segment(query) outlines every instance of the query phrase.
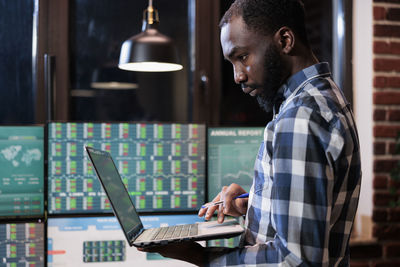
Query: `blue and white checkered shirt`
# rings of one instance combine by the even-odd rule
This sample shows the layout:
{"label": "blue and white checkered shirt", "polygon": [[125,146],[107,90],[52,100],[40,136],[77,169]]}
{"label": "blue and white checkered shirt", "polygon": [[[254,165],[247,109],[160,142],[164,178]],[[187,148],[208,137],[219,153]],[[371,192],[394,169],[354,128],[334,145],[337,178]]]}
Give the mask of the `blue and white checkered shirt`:
{"label": "blue and white checkered shirt", "polygon": [[358,135],[351,110],[341,91],[333,81],[328,63],[320,63],[309,67],[293,75],[279,90],[284,100],[273,120],[267,124],[264,135],[255,164],[255,176],[250,193],[245,223],[246,231],[242,238],[244,246],[228,250],[209,264],[215,266],[349,266],[349,251],[348,244],[359,199],[361,172]]}

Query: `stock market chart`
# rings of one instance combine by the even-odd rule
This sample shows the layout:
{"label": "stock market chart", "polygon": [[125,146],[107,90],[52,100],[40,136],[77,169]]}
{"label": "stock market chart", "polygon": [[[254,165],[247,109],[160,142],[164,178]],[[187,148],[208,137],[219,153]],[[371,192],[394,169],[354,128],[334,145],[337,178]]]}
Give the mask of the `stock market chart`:
{"label": "stock market chart", "polygon": [[44,223],[8,223],[6,224],[0,224],[0,256],[1,266],[20,267],[24,267],[28,266],[32,267],[39,266],[44,266],[45,255],[44,248]]}
{"label": "stock market chart", "polygon": [[44,215],[44,136],[44,128],[41,126],[0,126],[0,218],[17,217],[37,217]]}
{"label": "stock market chart", "polygon": [[[185,262],[164,258],[156,253],[144,253],[139,251],[135,248],[130,247],[116,218],[117,217],[71,217],[67,218],[48,218],[48,251],[47,262],[49,267],[76,266],[130,266],[163,267],[194,266]],[[190,215],[162,215],[140,216],[142,223],[145,228],[150,228],[175,225],[187,223],[194,223],[204,221],[195,214]]]}
{"label": "stock market chart", "polygon": [[165,124],[143,123],[50,123],[48,131],[48,208],[50,214],[77,213],[88,213],[111,212],[111,206],[97,178],[92,165],[84,149],[87,146],[110,152],[134,204],[139,211],[197,210],[204,202],[205,168],[205,126],[197,124]]}
{"label": "stock market chart", "polygon": [[250,127],[224,128],[208,128],[208,201],[211,201],[221,190],[223,186],[228,186],[232,183],[240,184],[248,193],[253,181],[255,160],[261,143],[263,139],[264,128],[260,127]]}

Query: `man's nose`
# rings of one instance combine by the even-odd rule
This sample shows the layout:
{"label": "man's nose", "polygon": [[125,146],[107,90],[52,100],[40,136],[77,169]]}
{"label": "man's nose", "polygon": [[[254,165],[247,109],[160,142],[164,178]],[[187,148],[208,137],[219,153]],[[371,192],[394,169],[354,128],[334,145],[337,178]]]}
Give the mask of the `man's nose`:
{"label": "man's nose", "polygon": [[240,84],[245,82],[247,81],[247,77],[243,71],[239,70],[237,72],[235,69],[234,75],[234,79],[236,84]]}

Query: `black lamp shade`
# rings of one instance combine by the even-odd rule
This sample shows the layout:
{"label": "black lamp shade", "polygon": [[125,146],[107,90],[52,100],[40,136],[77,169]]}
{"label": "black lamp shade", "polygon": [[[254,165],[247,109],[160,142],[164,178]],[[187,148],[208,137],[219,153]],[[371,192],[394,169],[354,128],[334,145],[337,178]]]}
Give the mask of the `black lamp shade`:
{"label": "black lamp shade", "polygon": [[183,66],[179,64],[178,53],[171,39],[158,31],[159,17],[158,12],[152,5],[153,0],[149,0],[149,6],[143,13],[143,17],[142,32],[125,41],[122,45],[120,53],[119,63],[118,67],[121,69],[133,71],[158,72],[175,71],[181,70]]}
{"label": "black lamp shade", "polygon": [[127,40],[122,44],[119,61],[119,68],[126,70],[143,71],[154,71],[158,72],[163,71],[176,71],[182,69],[182,65],[179,64],[177,49],[170,38],[162,34],[155,28],[149,28]]}
{"label": "black lamp shade", "polygon": [[117,89],[121,90],[128,89],[138,89],[138,83],[135,74],[131,72],[119,69],[116,65],[112,66],[103,66],[96,69],[93,73],[92,78],[91,87],[97,89]]}

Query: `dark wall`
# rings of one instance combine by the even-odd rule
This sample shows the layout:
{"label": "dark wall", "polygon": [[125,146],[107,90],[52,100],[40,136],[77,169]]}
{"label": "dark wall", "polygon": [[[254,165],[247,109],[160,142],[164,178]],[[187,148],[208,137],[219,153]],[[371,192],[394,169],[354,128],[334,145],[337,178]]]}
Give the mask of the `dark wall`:
{"label": "dark wall", "polygon": [[4,124],[27,123],[34,123],[34,89],[32,79],[32,39],[33,19],[34,1],[30,0],[11,1],[9,0],[0,0],[0,123]]}

